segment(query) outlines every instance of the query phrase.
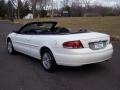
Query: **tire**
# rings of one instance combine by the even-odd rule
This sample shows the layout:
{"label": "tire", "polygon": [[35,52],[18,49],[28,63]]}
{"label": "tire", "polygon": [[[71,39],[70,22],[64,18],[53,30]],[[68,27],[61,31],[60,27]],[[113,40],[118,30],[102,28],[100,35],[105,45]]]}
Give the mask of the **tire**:
{"label": "tire", "polygon": [[15,54],[15,51],[11,40],[9,38],[7,41],[7,47],[8,53],[13,54]]}
{"label": "tire", "polygon": [[41,58],[42,63],[41,61],[42,65],[42,67],[48,72],[55,72],[57,68],[57,65],[55,61],[54,57],[52,53],[49,49],[45,49],[42,53]]}

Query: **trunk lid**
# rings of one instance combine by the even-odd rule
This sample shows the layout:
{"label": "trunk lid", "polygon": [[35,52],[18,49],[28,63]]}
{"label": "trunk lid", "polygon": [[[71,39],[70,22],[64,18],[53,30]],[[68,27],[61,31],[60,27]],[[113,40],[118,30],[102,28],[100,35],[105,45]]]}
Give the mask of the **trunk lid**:
{"label": "trunk lid", "polygon": [[110,41],[110,36],[106,34],[95,32],[89,32],[87,33],[80,33],[76,34],[66,35],[63,37],[65,38],[69,41],[80,40],[84,47],[85,48],[89,48],[93,50],[102,49],[100,48],[105,48]]}

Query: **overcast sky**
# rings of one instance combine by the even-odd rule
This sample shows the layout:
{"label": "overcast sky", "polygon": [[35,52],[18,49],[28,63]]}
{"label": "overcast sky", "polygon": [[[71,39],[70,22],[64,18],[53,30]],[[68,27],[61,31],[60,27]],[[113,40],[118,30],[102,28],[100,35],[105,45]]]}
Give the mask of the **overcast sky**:
{"label": "overcast sky", "polygon": [[[102,4],[104,6],[114,6],[116,3],[116,1],[118,5],[119,4],[120,6],[120,0],[91,0],[92,5],[93,3]],[[61,6],[61,1],[63,0],[54,0],[57,4],[58,2],[58,6]]]}
{"label": "overcast sky", "polygon": [[120,4],[120,0],[93,0],[107,6],[112,6],[116,4],[116,2]]}
{"label": "overcast sky", "polygon": [[[120,6],[120,0],[91,0],[92,5],[93,3],[100,4],[104,6],[114,6],[116,3],[116,1],[118,5],[119,4]],[[61,3],[62,0],[53,0],[56,4],[55,8],[56,7],[61,7],[62,6]],[[9,0],[5,0],[7,1]],[[23,1],[25,0],[21,0]],[[75,0],[73,0],[73,1],[74,1]]]}

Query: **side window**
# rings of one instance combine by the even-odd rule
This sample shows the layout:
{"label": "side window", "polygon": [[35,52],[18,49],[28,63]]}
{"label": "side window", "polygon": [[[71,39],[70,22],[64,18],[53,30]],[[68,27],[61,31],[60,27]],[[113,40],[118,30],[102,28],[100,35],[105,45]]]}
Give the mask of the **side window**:
{"label": "side window", "polygon": [[29,25],[29,26],[24,27],[20,33],[23,34],[28,34],[32,29],[33,25]]}

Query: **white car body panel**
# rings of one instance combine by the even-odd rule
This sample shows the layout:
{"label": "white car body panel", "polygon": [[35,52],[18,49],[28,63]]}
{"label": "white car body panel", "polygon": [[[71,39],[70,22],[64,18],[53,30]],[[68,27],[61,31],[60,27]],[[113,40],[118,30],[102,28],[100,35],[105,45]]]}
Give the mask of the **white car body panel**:
{"label": "white car body panel", "polygon": [[[58,65],[75,66],[80,66],[86,64],[101,62],[106,60],[112,57],[113,49],[112,44],[110,42],[110,36],[106,34],[94,32],[89,32],[87,33],[70,34],[68,35],[25,35],[13,33],[12,33],[7,36],[11,39],[15,50],[23,53],[38,59],[41,59],[40,52],[40,51],[42,47],[46,47],[50,49],[52,52],[55,58],[56,62]],[[69,41],[73,41],[76,40],[80,40],[82,43],[84,47],[85,48],[75,49],[71,49],[63,48],[63,43]],[[97,50],[94,50],[90,49],[88,43],[91,42],[102,41],[106,40],[107,40],[107,44],[105,48]]]}

